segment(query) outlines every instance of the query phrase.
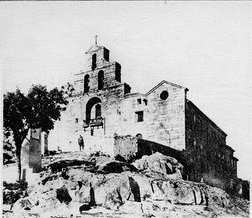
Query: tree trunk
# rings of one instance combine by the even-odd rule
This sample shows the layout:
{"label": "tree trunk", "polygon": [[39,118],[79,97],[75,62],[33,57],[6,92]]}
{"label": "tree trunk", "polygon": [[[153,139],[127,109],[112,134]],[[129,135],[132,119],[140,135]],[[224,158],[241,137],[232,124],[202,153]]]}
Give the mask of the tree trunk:
{"label": "tree trunk", "polygon": [[18,181],[21,182],[21,169],[22,171],[21,162],[21,145],[17,145],[16,148],[16,153],[18,165]]}
{"label": "tree trunk", "polygon": [[19,155],[18,160],[18,181],[21,182],[21,169],[22,171],[21,162],[21,155]]}

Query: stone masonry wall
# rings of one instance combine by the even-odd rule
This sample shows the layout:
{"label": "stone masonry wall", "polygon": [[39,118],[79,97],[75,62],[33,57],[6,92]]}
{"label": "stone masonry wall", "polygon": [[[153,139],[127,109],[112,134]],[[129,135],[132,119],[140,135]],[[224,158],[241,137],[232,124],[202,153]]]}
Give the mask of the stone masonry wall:
{"label": "stone masonry wall", "polygon": [[32,172],[40,172],[41,168],[42,168],[41,149],[41,130],[39,129],[31,129],[33,130],[29,130],[29,132],[27,136],[27,139],[25,139],[22,145],[22,149],[21,162],[22,168],[31,168],[32,170]]}
{"label": "stone masonry wall", "polygon": [[102,89],[105,89],[109,87],[120,85],[121,83],[115,80],[115,74],[116,62],[112,62],[114,63],[106,63],[102,66],[98,67],[94,70],[91,70],[79,73],[75,75],[75,80],[74,84],[75,90],[75,94],[83,94],[84,92],[84,76],[88,74],[90,76],[89,79],[90,92],[99,92],[98,89],[98,72],[102,70],[104,73],[104,88]]}
{"label": "stone masonry wall", "polygon": [[199,182],[203,178],[206,183],[223,188],[229,187],[230,181],[231,178],[236,179],[237,175],[235,175],[231,162],[233,158],[233,149],[226,145],[226,134],[214,123],[208,118],[192,103],[188,101],[186,107],[186,151],[188,160],[191,164],[190,180]]}
{"label": "stone masonry wall", "polygon": [[183,152],[172,148],[168,146],[164,145],[151,141],[143,139],[137,139],[139,138],[132,136],[128,135],[126,136],[116,136],[114,139],[114,156],[120,155],[120,156],[129,161],[136,157],[139,158],[143,156],[144,155],[150,155],[156,153],[154,152],[159,152],[167,156],[173,157],[186,167],[186,161],[183,155]]}
{"label": "stone masonry wall", "polygon": [[122,157],[126,160],[129,160],[136,155],[138,151],[137,138],[129,135],[125,136],[115,136],[114,141],[114,156],[120,155]]}
{"label": "stone masonry wall", "polygon": [[[89,100],[95,97],[101,99],[101,115],[103,119],[103,127],[94,128],[93,135],[102,138],[109,137],[113,137],[115,133],[119,135],[134,135],[141,133],[145,139],[169,146],[179,150],[185,149],[185,116],[184,114],[185,90],[165,83],[159,87],[147,96],[140,94],[130,94],[125,97],[122,95],[123,91],[123,86],[120,85],[113,88],[88,93],[84,95],[77,96],[69,100],[69,104],[66,111],[62,113],[61,121],[55,123],[55,129],[50,133],[49,138],[50,144],[52,144],[52,138],[61,147],[68,148],[65,150],[78,150],[77,139],[80,134],[84,136],[84,138],[90,138],[91,133],[91,129],[87,128],[84,133],[83,124],[83,120],[86,120],[86,105]],[[168,91],[169,95],[166,100],[161,100],[160,95],[163,91]],[[143,122],[137,122],[137,112],[143,111]]]}
{"label": "stone masonry wall", "polygon": [[[170,85],[164,82],[161,86],[148,95],[137,94],[133,95],[133,94],[127,96],[118,103],[111,108],[111,112],[112,116],[107,116],[108,124],[107,129],[111,132],[115,132],[119,135],[132,135],[134,136],[140,132],[145,139],[153,141],[181,150],[185,148],[185,116],[184,114],[185,90],[181,88]],[[166,100],[161,100],[160,95],[163,91],[168,91],[169,95]],[[137,113],[141,111],[143,114],[143,121],[139,122],[137,120]]]}

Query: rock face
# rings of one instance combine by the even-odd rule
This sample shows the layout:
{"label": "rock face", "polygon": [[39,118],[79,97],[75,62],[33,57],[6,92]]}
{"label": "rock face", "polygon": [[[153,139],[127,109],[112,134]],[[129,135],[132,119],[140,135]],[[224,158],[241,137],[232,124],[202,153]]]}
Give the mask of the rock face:
{"label": "rock face", "polygon": [[[35,213],[40,217],[52,216],[54,214],[61,216],[85,216],[89,213],[90,217],[92,212],[101,209],[104,216],[114,217],[143,216],[149,217],[153,216],[160,217],[180,217],[184,216],[195,217],[210,217],[216,215],[231,215],[235,213],[241,216],[248,216],[249,203],[246,200],[242,207],[235,204],[231,197],[221,189],[208,186],[202,183],[198,183],[182,180],[181,175],[184,167],[174,159],[157,153],[150,156],[144,156],[142,159],[135,161],[132,165],[118,161],[111,160],[109,157],[101,157],[89,158],[90,164],[99,171],[88,171],[86,167],[73,166],[72,163],[64,168],[64,175],[56,170],[52,174],[50,166],[47,171],[43,174],[41,180],[44,181],[47,177],[51,177],[45,182],[29,188],[28,193],[29,196],[15,203],[13,213],[14,217],[22,212],[22,217],[26,213]],[[115,166],[120,166],[116,171]],[[24,209],[29,207],[29,211]],[[110,164],[115,167],[111,168]]]}
{"label": "rock face", "polygon": [[155,153],[155,154],[148,156],[144,156],[140,159],[135,161],[133,164],[138,170],[142,170],[149,171],[158,172],[164,174],[169,174],[169,175],[173,174],[174,175],[169,177],[175,179],[182,179],[183,167],[183,165],[179,163],[176,159],[171,157],[165,156],[158,152]]}

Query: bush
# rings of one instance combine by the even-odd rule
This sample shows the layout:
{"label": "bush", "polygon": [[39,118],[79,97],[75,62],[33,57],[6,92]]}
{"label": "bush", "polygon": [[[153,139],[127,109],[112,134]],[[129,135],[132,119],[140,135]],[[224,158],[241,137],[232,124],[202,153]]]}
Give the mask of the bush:
{"label": "bush", "polygon": [[4,181],[3,184],[3,204],[14,204],[19,198],[27,196],[27,191],[26,193],[27,185],[28,185],[27,182],[23,182],[23,181],[19,183],[20,182],[14,183],[8,183]]}
{"label": "bush", "polygon": [[3,181],[3,185],[4,189],[14,190],[18,190],[20,189],[21,191],[25,191],[27,189],[28,183],[24,181],[13,183],[8,183],[5,181]]}

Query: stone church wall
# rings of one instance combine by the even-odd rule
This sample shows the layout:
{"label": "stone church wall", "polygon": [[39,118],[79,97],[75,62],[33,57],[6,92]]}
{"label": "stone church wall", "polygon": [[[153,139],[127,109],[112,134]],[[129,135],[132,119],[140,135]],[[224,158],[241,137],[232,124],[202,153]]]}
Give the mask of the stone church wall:
{"label": "stone church wall", "polygon": [[[139,94],[135,95],[130,95],[120,102],[111,112],[107,119],[110,120],[107,127],[111,133],[115,132],[119,135],[130,135],[134,136],[139,133],[143,135],[144,138],[150,140],[181,150],[185,148],[185,120],[184,111],[185,93],[184,89],[178,88],[164,83],[162,86],[158,88],[149,95],[148,96]],[[169,97],[165,100],[160,99],[160,95],[164,90],[169,92]],[[143,112],[143,121],[138,122],[138,112]]]}
{"label": "stone church wall", "polygon": [[[86,120],[86,103],[95,96],[101,100],[101,106],[102,110],[101,115],[103,118],[103,130],[101,131],[94,128],[94,136],[98,131],[101,137],[113,137],[115,133],[119,135],[135,135],[140,133],[148,140],[154,141],[174,148],[180,150],[185,149],[185,117],[184,113],[185,109],[185,90],[165,83],[159,87],[147,96],[142,94],[129,94],[124,97],[119,97],[123,91],[122,86],[118,86],[113,89],[78,96],[71,99],[66,111],[62,115],[61,121],[56,123],[55,129],[60,129],[61,133],[57,140],[60,147],[64,147],[68,146],[68,151],[72,147],[78,148],[76,144],[77,139],[80,134],[85,135],[84,139],[91,135],[89,128],[85,133],[83,127],[83,120]],[[160,95],[163,91],[168,91],[169,95],[166,100],[161,100]],[[138,112],[143,112],[143,121],[138,122]]]}

